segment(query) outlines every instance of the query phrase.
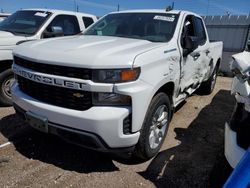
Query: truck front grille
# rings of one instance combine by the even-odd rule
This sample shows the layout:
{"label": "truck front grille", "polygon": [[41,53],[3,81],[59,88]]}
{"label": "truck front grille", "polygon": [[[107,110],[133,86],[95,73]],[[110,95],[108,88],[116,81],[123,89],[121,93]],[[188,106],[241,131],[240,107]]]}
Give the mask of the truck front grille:
{"label": "truck front grille", "polygon": [[17,79],[19,86],[20,90],[31,97],[42,102],[53,105],[61,107],[63,107],[71,109],[84,111],[92,107],[92,96],[91,92],[83,91],[76,90],[53,86],[48,85],[35,82],[25,78],[17,75]]}
{"label": "truck front grille", "polygon": [[63,66],[46,64],[31,61],[15,56],[14,59],[15,64],[28,69],[42,73],[44,73],[54,75],[63,76],[67,77],[78,78],[86,80],[92,80],[92,73],[91,69],[79,68]]}

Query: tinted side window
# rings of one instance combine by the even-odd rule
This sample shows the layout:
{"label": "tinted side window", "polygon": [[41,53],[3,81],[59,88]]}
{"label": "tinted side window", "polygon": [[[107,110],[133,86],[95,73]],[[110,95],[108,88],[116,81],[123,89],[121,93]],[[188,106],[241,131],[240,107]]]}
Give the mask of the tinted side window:
{"label": "tinted side window", "polygon": [[58,17],[57,15],[48,27],[47,30],[49,32],[51,32],[51,27],[56,26],[62,27],[64,35],[66,36],[73,35],[80,33],[80,28],[76,17],[75,16],[65,15],[59,15]]}
{"label": "tinted side window", "polygon": [[83,23],[84,21],[85,28],[89,27],[92,23],[94,23],[93,19],[89,17],[82,17]]}
{"label": "tinted side window", "polygon": [[186,46],[185,45],[184,42],[184,38],[187,36],[192,37],[196,37],[196,34],[194,25],[193,16],[187,16],[184,23],[183,30],[182,28],[181,43],[182,47]]}
{"label": "tinted side window", "polygon": [[199,39],[201,45],[203,45],[206,41],[206,34],[205,30],[204,25],[201,19],[197,17],[195,17],[195,27],[197,36]]}

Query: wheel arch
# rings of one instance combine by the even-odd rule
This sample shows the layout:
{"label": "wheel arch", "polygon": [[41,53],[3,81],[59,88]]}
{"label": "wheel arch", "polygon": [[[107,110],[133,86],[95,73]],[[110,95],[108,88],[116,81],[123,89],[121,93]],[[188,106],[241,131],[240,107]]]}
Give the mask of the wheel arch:
{"label": "wheel arch", "polygon": [[4,61],[0,61],[0,73],[6,70],[11,68],[13,61],[14,60],[2,60]]}
{"label": "wheel arch", "polygon": [[209,67],[209,71],[207,75],[205,80],[209,79],[215,69],[217,68],[217,74],[220,68],[221,62],[221,58],[219,58],[215,61],[213,58],[210,60]]}
{"label": "wheel arch", "polygon": [[217,71],[219,71],[221,64],[221,58],[218,58],[216,64],[215,63],[215,68],[218,67]]}
{"label": "wheel arch", "polygon": [[174,106],[173,108],[173,99],[175,88],[175,83],[173,82],[168,82],[163,85],[155,92],[154,96],[161,92],[164,93],[169,97],[171,105],[171,111],[173,115]]}

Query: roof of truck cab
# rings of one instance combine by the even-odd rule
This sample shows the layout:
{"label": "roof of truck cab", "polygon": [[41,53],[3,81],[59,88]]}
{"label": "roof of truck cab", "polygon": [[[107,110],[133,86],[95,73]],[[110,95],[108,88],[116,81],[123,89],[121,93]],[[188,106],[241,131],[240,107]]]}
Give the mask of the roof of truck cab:
{"label": "roof of truck cab", "polygon": [[175,10],[167,11],[163,9],[137,9],[133,10],[127,10],[116,12],[111,12],[114,13],[167,13],[178,14],[182,11],[178,10]]}
{"label": "roof of truck cab", "polygon": [[83,16],[92,17],[97,17],[94,15],[85,13],[70,11],[61,10],[53,9],[46,9],[34,8],[34,9],[32,8],[30,9],[21,9],[24,10],[28,10],[32,11],[31,10],[35,11],[39,11],[50,12],[56,14],[71,14]]}
{"label": "roof of truck cab", "polygon": [[178,14],[182,13],[185,14],[190,14],[195,15],[200,17],[199,15],[193,12],[182,10],[175,10],[167,11],[163,9],[137,9],[133,10],[127,10],[116,12],[118,11],[114,12],[111,13],[163,13]]}

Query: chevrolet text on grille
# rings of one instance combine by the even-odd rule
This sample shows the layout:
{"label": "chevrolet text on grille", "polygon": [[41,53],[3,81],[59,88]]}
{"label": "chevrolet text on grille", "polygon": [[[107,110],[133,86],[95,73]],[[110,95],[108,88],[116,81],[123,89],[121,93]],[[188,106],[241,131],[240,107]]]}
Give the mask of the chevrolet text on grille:
{"label": "chevrolet text on grille", "polygon": [[46,75],[46,76],[40,73],[35,73],[29,70],[24,69],[14,64],[12,68],[14,73],[18,75],[28,79],[36,82],[45,84],[50,85],[62,87],[67,88],[80,90],[84,90],[84,88],[86,85],[87,84],[83,83],[72,81],[54,77],[49,75]]}

